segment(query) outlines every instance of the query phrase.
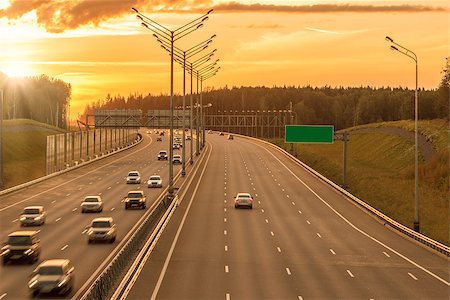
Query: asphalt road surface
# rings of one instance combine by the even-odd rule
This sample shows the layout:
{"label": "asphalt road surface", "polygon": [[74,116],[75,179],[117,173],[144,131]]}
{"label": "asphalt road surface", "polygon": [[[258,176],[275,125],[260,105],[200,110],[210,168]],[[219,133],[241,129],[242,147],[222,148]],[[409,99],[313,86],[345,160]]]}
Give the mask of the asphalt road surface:
{"label": "asphalt road surface", "polygon": [[[203,175],[197,179],[198,187],[191,187],[179,206],[129,294],[127,299],[365,299],[449,299],[449,259],[438,254],[391,230],[356,206],[330,187],[277,151],[258,142],[237,137],[233,141],[217,134],[208,134],[207,161]],[[237,192],[250,192],[255,200],[253,209],[235,209],[233,199]]]}
{"label": "asphalt road surface", "polygon": [[[131,190],[140,189],[144,190],[147,197],[147,211],[164,189],[148,189],[146,183],[150,175],[157,174],[161,175],[163,180],[163,187],[167,187],[168,181],[168,161],[157,161],[157,153],[163,149],[168,150],[169,140],[167,134],[161,142],[156,142],[156,134],[148,134],[142,131],[143,141],[138,145],[130,149],[93,163],[13,193],[0,197],[0,241],[5,242],[8,234],[17,230],[40,230],[39,236],[41,241],[42,250],[39,262],[32,265],[24,264],[16,264],[0,265],[0,299],[27,299],[29,295],[27,284],[32,271],[42,260],[57,258],[69,258],[75,267],[75,285],[72,293],[67,297],[79,296],[79,290],[108,257],[112,253],[118,250],[125,237],[143,215],[145,210],[136,209],[124,210],[123,197]],[[106,243],[88,244],[85,227],[90,224],[91,220],[101,216],[110,216],[114,218],[118,228],[117,240],[112,244]],[[43,205],[47,213],[46,223],[42,226],[20,227],[18,218],[24,207],[32,205]],[[104,203],[103,212],[81,214],[80,205],[84,197],[89,195],[101,195]],[[126,184],[127,173],[132,170],[138,170],[142,178],[141,184]],[[189,140],[186,145],[186,158],[190,155]],[[178,164],[174,169],[175,174],[182,169]],[[181,150],[174,150],[174,153],[181,153]]]}

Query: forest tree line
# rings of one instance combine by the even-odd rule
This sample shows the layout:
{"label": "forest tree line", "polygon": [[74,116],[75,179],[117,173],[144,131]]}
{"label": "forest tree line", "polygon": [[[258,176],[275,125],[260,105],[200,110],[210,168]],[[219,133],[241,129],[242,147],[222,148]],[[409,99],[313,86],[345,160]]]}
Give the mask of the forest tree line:
{"label": "forest tree line", "polygon": [[[415,90],[401,87],[396,88],[384,87],[380,88],[366,87],[342,87],[332,88],[328,86],[322,87],[305,86],[301,87],[288,86],[280,87],[237,87],[205,90],[202,95],[203,105],[211,103],[212,107],[208,109],[208,114],[220,114],[224,111],[239,113],[250,111],[285,110],[292,108],[296,116],[296,124],[333,124],[337,130],[363,124],[387,121],[393,121],[414,118],[414,96]],[[441,81],[438,88],[430,90],[420,89],[418,93],[419,101],[419,119],[449,119],[450,58],[447,58]],[[147,110],[156,110],[169,109],[169,95],[152,95],[132,94],[126,97],[119,95],[113,97],[108,94],[106,99],[100,100],[86,107],[84,114],[93,114],[95,109],[141,109],[145,115]],[[182,95],[174,95],[174,107],[182,105]],[[198,97],[194,95],[194,102],[198,101]],[[187,103],[189,103],[189,96],[187,96]]]}
{"label": "forest tree line", "polygon": [[68,111],[70,103],[71,93],[71,85],[61,80],[48,77],[47,75],[43,75],[31,77],[15,78],[11,78],[0,72],[0,89],[3,90],[3,119],[21,119],[19,118],[29,119],[66,129],[68,125]]}

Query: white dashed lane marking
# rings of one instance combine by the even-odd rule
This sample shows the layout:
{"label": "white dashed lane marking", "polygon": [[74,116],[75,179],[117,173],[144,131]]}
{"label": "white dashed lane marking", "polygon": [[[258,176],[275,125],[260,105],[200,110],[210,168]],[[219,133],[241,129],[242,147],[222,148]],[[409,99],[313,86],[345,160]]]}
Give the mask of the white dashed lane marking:
{"label": "white dashed lane marking", "polygon": [[386,256],[389,257],[391,256],[387,253],[383,251],[382,253]]}
{"label": "white dashed lane marking", "polygon": [[227,230],[224,230],[224,235],[227,235]]}
{"label": "white dashed lane marking", "polygon": [[311,224],[309,220],[306,221],[309,226]]}
{"label": "white dashed lane marking", "polygon": [[297,213],[302,214],[302,211],[300,210],[297,211],[299,212]]}
{"label": "white dashed lane marking", "polygon": [[277,247],[277,250],[280,254],[282,252],[280,247]]}
{"label": "white dashed lane marking", "polygon": [[231,297],[229,293],[226,293],[226,300],[231,300]]}
{"label": "white dashed lane marking", "polygon": [[350,277],[354,278],[355,277],[350,270],[346,270]]}
{"label": "white dashed lane marking", "polygon": [[225,273],[229,273],[229,268],[227,264],[225,267]]}
{"label": "white dashed lane marking", "polygon": [[67,196],[66,197],[70,196],[72,194],[69,193],[65,195]]}
{"label": "white dashed lane marking", "polygon": [[321,233],[316,233],[319,238],[321,238],[323,237],[319,234]]}
{"label": "white dashed lane marking", "polygon": [[289,268],[286,268],[286,271],[288,275],[291,275],[291,272]]}
{"label": "white dashed lane marking", "polygon": [[61,250],[61,251],[65,251],[63,250],[67,249],[68,245],[66,245],[62,247]]}
{"label": "white dashed lane marking", "polygon": [[408,275],[415,280],[418,280],[418,278],[413,275],[413,274],[408,272]]}
{"label": "white dashed lane marking", "polygon": [[270,231],[270,233],[273,237],[274,236],[274,232],[272,231]]}
{"label": "white dashed lane marking", "polygon": [[57,222],[61,220],[61,217],[60,217],[56,219],[55,222]]}
{"label": "white dashed lane marking", "polygon": [[75,212],[78,208],[75,208],[71,211]]}
{"label": "white dashed lane marking", "polygon": [[54,204],[56,201],[57,200],[54,200],[50,203]]}
{"label": "white dashed lane marking", "polygon": [[330,249],[330,252],[334,255],[336,255],[335,251],[332,249]]}
{"label": "white dashed lane marking", "polygon": [[225,250],[226,253],[228,250],[228,246],[226,244],[224,248]]}
{"label": "white dashed lane marking", "polygon": [[6,297],[7,295],[7,293],[5,293],[0,296],[0,300]]}

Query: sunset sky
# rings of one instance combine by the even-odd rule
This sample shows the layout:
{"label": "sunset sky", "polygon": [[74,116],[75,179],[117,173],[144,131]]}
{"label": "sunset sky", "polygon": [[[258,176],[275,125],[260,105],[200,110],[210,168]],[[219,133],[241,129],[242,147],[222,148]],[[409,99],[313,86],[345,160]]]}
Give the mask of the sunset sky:
{"label": "sunset sky", "polygon": [[[415,88],[414,61],[396,51],[390,51],[385,36],[389,35],[398,43],[414,51],[419,59],[419,87],[438,88],[446,58],[449,54],[450,1],[404,1],[356,0],[336,1],[308,0],[275,1],[261,0],[257,1],[243,0],[230,1],[212,0],[0,0],[0,71],[12,76],[45,74],[72,84],[71,117],[75,118],[83,111],[86,104],[101,99],[108,95],[139,93],[166,94],[170,93],[170,58],[151,35],[150,31],[142,27],[131,8],[135,7],[147,16],[171,29],[175,29],[214,8],[205,26],[177,42],[176,47],[187,49],[213,35],[217,35],[210,49],[216,48],[221,69],[217,75],[205,81],[204,87],[293,85],[298,86],[399,86]],[[182,93],[182,72],[180,66],[175,65],[175,93]]]}

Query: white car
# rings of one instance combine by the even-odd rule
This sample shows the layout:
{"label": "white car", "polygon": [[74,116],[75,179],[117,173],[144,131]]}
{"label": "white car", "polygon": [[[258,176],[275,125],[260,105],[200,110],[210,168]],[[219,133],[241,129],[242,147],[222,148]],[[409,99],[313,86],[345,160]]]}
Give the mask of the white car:
{"label": "white car", "polygon": [[134,183],[139,184],[141,183],[141,179],[140,174],[138,171],[130,171],[127,176],[127,180],[126,178],[127,184],[132,184]]}
{"label": "white car", "polygon": [[151,175],[147,183],[148,184],[148,188],[152,188],[154,187],[161,188],[162,186],[162,181],[161,176],[157,175]]}
{"label": "white car", "polygon": [[115,241],[117,233],[116,225],[112,217],[102,217],[100,218],[95,218],[87,228],[88,239],[88,243],[91,243],[95,241],[109,241],[111,244]]}
{"label": "white car", "polygon": [[168,158],[167,151],[163,150],[160,150],[157,156],[158,161],[159,160],[167,160]]}
{"label": "white car", "polygon": [[181,155],[175,154],[177,155],[173,155],[173,161],[172,159],[173,164],[182,164],[182,160]]}
{"label": "white car", "polygon": [[22,213],[19,218],[21,226],[25,226],[29,225],[34,226],[38,225],[42,225],[45,223],[46,217],[46,213],[44,210],[43,206],[27,206],[29,207],[25,207]]}
{"label": "white car", "polygon": [[251,194],[247,193],[238,193],[235,198],[235,208],[244,207],[246,207],[252,209],[253,198],[252,198]]}
{"label": "white car", "polygon": [[102,212],[103,208],[103,204],[102,200],[100,196],[86,196],[81,204],[81,211],[82,213],[89,212]]}

